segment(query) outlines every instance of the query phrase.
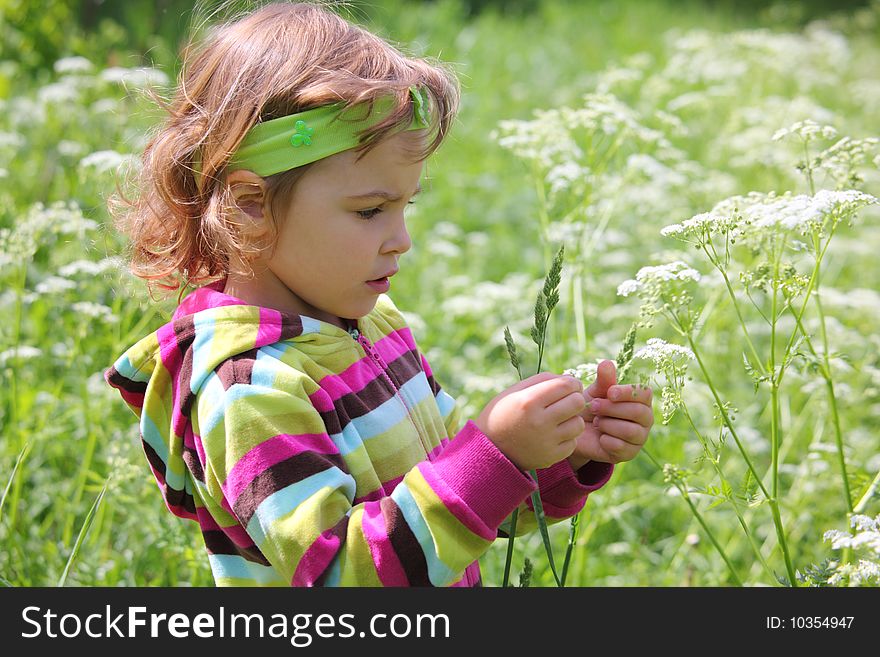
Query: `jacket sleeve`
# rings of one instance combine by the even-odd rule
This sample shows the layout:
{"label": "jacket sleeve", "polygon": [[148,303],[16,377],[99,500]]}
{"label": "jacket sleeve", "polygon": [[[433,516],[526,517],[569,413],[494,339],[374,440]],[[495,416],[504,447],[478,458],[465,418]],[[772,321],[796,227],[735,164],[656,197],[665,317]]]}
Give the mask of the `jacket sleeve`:
{"label": "jacket sleeve", "polygon": [[[539,490],[543,507],[548,524],[554,524],[577,514],[583,507],[589,494],[605,485],[611,477],[614,469],[613,464],[590,461],[575,473],[567,461],[563,460],[549,467],[537,470]],[[449,436],[456,435],[462,416],[461,406],[439,384],[425,356],[420,352],[421,362],[441,413]],[[537,523],[530,495],[519,507],[516,530],[517,537],[537,529]],[[509,534],[509,517],[499,526],[499,535],[506,538]]]}
{"label": "jacket sleeve", "polygon": [[356,503],[356,483],[345,454],[364,446],[345,432],[330,437],[321,414],[309,397],[311,380],[304,376],[296,391],[241,382],[203,395],[196,401],[200,424],[206,491],[224,508],[230,510],[271,566],[291,585],[390,586],[445,586],[460,579],[466,567],[481,556],[496,538],[498,526],[534,489],[534,483],[500,453],[472,422],[467,422],[435,460],[420,462],[408,472],[390,495]]}

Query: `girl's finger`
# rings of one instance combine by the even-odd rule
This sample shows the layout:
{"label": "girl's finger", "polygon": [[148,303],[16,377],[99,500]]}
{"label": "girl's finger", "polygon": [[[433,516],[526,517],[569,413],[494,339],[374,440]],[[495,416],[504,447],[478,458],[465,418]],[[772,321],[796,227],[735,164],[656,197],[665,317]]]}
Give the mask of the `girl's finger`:
{"label": "girl's finger", "polygon": [[633,422],[646,428],[650,428],[654,422],[654,415],[652,407],[641,403],[631,402],[612,402],[608,400],[600,399],[594,399],[587,405],[587,409],[595,416],[613,417]]}
{"label": "girl's finger", "polygon": [[608,390],[607,398],[612,401],[627,401],[645,404],[650,404],[652,397],[652,389],[649,387],[629,385],[612,385]]}
{"label": "girl's finger", "polygon": [[616,383],[616,369],[614,361],[604,360],[597,366],[597,378],[587,390],[588,394],[594,397],[605,397],[608,389]]}
{"label": "girl's finger", "polygon": [[631,445],[641,447],[646,442],[648,433],[645,427],[630,421],[604,417],[598,417],[593,420],[593,425],[598,429],[604,433],[622,440]]}
{"label": "girl's finger", "polygon": [[603,433],[599,439],[599,443],[603,450],[612,458],[611,462],[615,463],[632,460],[638,454],[640,447],[626,442],[615,436]]}
{"label": "girl's finger", "polygon": [[546,407],[545,412],[551,418],[560,424],[580,414],[584,409],[586,403],[582,391],[574,392]]}

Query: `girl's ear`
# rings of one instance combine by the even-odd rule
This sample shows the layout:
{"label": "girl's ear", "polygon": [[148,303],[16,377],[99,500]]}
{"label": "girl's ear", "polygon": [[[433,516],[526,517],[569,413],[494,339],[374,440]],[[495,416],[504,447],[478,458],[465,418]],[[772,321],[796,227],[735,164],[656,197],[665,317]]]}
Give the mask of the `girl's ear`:
{"label": "girl's ear", "polygon": [[272,221],[267,199],[267,184],[264,178],[251,171],[245,170],[237,170],[227,174],[226,183],[235,205],[231,210],[234,214],[234,219],[238,224],[241,237],[251,246],[264,245],[266,238],[272,234]]}

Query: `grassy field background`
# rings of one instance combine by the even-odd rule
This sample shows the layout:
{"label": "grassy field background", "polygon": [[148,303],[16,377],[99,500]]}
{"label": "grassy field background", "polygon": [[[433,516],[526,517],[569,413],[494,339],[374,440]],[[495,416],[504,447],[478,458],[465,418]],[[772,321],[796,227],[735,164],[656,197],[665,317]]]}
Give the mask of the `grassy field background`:
{"label": "grassy field background", "polygon": [[[566,244],[562,299],[552,318],[543,369],[556,372],[615,356],[640,307],[616,289],[646,266],[684,259],[707,275],[695,301],[706,309],[699,336],[716,387],[737,411],[736,424],[761,473],[771,465],[770,412],[776,407],[781,438],[777,497],[794,564],[801,574],[837,554],[822,533],[848,528],[847,513],[858,500],[868,516],[880,512],[874,484],[880,465],[879,235],[876,206],[840,226],[823,260],[822,311],[805,313],[804,323],[823,355],[793,368],[774,408],[765,389],[756,392],[743,365],[743,344],[731,299],[696,251],[660,234],[662,227],[686,220],[730,196],[758,192],[811,194],[808,182],[795,167],[805,154],[797,139],[772,140],[776,131],[808,118],[858,140],[878,136],[880,97],[880,2],[868,3],[831,14],[812,4],[786,3],[736,11],[727,3],[661,1],[524,3],[524,10],[504,14],[491,5],[474,12],[458,0],[431,3],[381,2],[355,7],[353,17],[405,49],[454,63],[462,82],[464,104],[452,137],[428,163],[428,180],[410,221],[414,248],[402,259],[392,296],[406,314],[442,385],[465,404],[470,417],[517,378],[505,352],[503,328],[509,326],[533,371],[538,359],[528,337],[535,297],[557,247]],[[159,3],[153,34],[104,18],[85,30],[75,27],[79,4],[50,3],[43,19],[32,16],[22,4],[5,3],[0,62],[0,473],[0,582],[17,586],[193,586],[213,584],[198,527],[172,517],[164,507],[140,447],[134,417],[100,375],[127,346],[168,319],[173,302],[153,302],[119,262],[123,244],[110,225],[105,203],[118,167],[130,161],[159,116],[139,91],[148,83],[165,86],[176,77],[175,46],[175,3]],[[682,586],[777,585],[787,576],[769,506],[749,495],[724,497],[694,431],[719,439],[718,461],[743,492],[753,493],[736,449],[719,423],[706,377],[693,367],[682,393],[690,412],[660,423],[661,378],[654,377],[656,422],[648,447],[658,462],[691,470],[688,490],[702,523],[670,479],[645,455],[618,467],[610,483],[586,502],[572,559],[570,586]],[[540,150],[569,138],[583,146],[583,185],[503,144],[516,136]],[[815,189],[880,191],[876,145],[867,141],[854,178],[840,181],[832,168],[816,169]],[[535,566],[532,585],[553,585],[538,534],[515,541],[514,572],[528,556]],[[482,559],[486,586],[500,585],[507,543],[500,541]],[[538,116],[535,110],[593,110],[602,105],[606,123],[590,114],[580,132],[557,113]],[[763,353],[773,343],[754,312],[745,320]],[[677,338],[660,323],[637,334],[637,349],[652,337]],[[567,522],[551,528],[558,560],[565,551]],[[808,277],[811,264],[803,248],[787,257]],[[741,253],[742,271],[754,271],[762,254]],[[847,466],[850,505],[843,497],[840,450]],[[147,3],[131,3],[131,16],[149,17]],[[820,375],[823,363],[835,382],[834,393]],[[812,142],[811,157],[836,142]]]}

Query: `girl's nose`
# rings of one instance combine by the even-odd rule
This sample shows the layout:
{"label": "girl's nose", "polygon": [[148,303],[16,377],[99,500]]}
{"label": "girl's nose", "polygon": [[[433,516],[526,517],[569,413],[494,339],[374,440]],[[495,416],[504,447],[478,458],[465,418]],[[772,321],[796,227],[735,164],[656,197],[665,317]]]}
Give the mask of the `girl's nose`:
{"label": "girl's nose", "polygon": [[399,219],[395,224],[395,231],[392,237],[386,243],[386,250],[401,254],[409,251],[412,246],[412,241],[406,227],[405,217],[401,214]]}

